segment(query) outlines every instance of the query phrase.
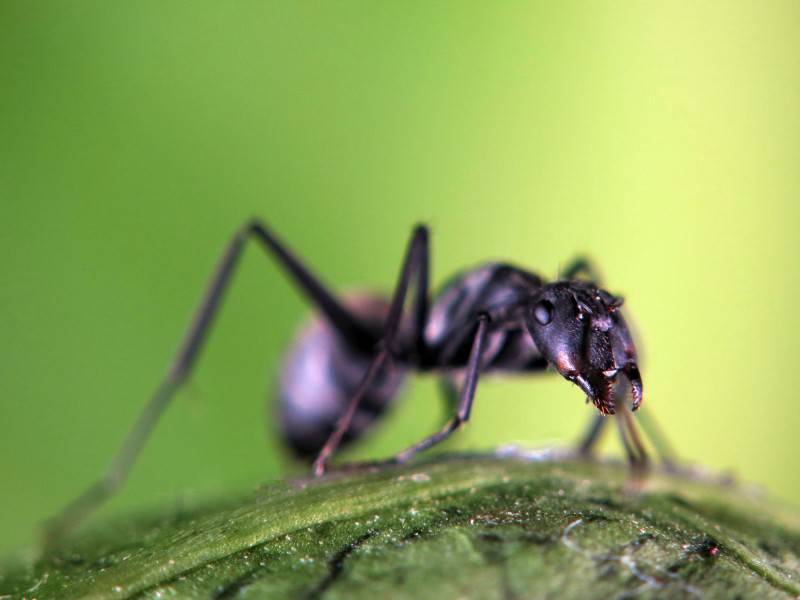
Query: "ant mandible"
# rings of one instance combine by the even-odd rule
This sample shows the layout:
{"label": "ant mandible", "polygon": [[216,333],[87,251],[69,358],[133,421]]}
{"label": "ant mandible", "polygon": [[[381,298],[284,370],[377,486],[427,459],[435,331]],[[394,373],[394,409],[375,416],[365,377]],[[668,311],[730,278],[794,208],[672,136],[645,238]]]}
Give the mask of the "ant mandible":
{"label": "ant mandible", "polygon": [[[620,310],[623,301],[578,275],[596,276],[589,262],[581,258],[568,267],[558,281],[547,282],[537,275],[506,263],[491,262],[455,275],[431,301],[428,288],[429,238],[427,226],[414,227],[391,299],[368,294],[340,300],[262,223],[253,219],[236,232],[218,264],[190,326],[167,373],[133,427],[105,474],[46,525],[46,541],[51,544],[77,525],[120,487],[163,411],[190,374],[247,240],[253,237],[274,258],[322,316],[303,328],[288,354],[280,381],[280,422],[285,442],[300,457],[313,458],[313,474],[323,476],[329,458],[342,444],[355,440],[383,414],[398,392],[407,370],[442,372],[445,390],[456,411],[443,427],[385,462],[401,463],[444,440],[469,419],[479,375],[489,372],[540,372],[550,366],[579,387],[599,411],[580,445],[581,454],[589,454],[605,421],[601,417],[619,410],[618,427],[629,461],[640,473],[648,459],[629,412],[621,404],[629,388],[634,412],[642,401],[642,386],[633,339]],[[414,288],[410,308],[404,310],[410,286]]]}

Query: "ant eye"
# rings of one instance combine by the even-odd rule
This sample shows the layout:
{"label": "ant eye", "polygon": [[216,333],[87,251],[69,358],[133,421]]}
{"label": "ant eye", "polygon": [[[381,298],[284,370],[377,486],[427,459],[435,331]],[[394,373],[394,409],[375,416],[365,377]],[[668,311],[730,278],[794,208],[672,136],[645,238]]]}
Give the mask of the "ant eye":
{"label": "ant eye", "polygon": [[534,317],[539,324],[546,325],[551,322],[553,315],[553,304],[546,300],[542,300],[536,304],[533,310]]}

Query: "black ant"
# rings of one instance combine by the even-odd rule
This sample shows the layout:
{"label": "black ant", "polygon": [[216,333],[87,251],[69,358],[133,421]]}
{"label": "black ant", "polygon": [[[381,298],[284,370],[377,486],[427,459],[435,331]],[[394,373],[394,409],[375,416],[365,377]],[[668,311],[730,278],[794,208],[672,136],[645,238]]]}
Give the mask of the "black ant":
{"label": "black ant", "polygon": [[[170,369],[135,424],[104,476],[47,524],[47,538],[51,543],[73,528],[121,486],[150,433],[176,391],[191,372],[245,244],[250,237],[260,242],[322,315],[303,329],[288,353],[280,384],[280,423],[285,442],[300,457],[313,458],[313,475],[323,476],[329,458],[340,445],[355,440],[379,418],[393,401],[408,370],[443,372],[444,390],[456,410],[443,428],[402,451],[387,462],[402,463],[447,438],[469,418],[479,375],[492,372],[541,372],[551,365],[566,379],[578,386],[599,411],[580,446],[581,453],[589,454],[608,415],[621,408],[617,422],[629,461],[640,473],[648,459],[629,412],[620,406],[629,386],[634,412],[642,401],[642,386],[634,343],[620,310],[622,300],[579,276],[597,277],[587,260],[576,260],[558,281],[548,283],[536,274],[505,263],[488,263],[456,275],[431,302],[428,289],[429,237],[426,226],[417,226],[411,235],[392,299],[365,294],[349,300],[338,300],[274,234],[258,221],[250,221],[237,231],[223,254]],[[404,310],[410,286],[414,288],[409,309]]]}

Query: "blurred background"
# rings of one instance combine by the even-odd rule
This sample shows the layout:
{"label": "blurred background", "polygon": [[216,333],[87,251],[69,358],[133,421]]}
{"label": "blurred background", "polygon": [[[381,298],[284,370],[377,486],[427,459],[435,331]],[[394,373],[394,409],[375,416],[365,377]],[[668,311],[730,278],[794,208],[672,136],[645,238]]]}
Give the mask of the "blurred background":
{"label": "blurred background", "polygon": [[[800,505],[797,367],[800,168],[800,4],[793,2],[374,3],[370,2],[38,3],[6,1],[0,5],[0,539],[0,552],[31,540],[35,525],[71,499],[102,472],[165,370],[220,253],[234,230],[253,214],[264,219],[333,286],[391,289],[411,226],[421,220],[433,228],[433,283],[486,259],[507,259],[551,277],[575,255],[586,252],[600,265],[608,289],[623,296],[644,348],[645,410],[658,419],[682,458],[763,486],[776,498]],[[103,515],[251,489],[286,472],[267,406],[284,349],[308,308],[259,248],[250,247],[191,383],[165,415],[121,494],[102,511]],[[573,443],[591,411],[576,388],[554,376],[487,381],[480,386],[471,423],[448,448],[487,448],[511,442],[547,447]],[[428,433],[443,418],[434,378],[415,378],[389,419],[343,458],[382,457]],[[604,452],[619,453],[615,436],[606,436]]]}

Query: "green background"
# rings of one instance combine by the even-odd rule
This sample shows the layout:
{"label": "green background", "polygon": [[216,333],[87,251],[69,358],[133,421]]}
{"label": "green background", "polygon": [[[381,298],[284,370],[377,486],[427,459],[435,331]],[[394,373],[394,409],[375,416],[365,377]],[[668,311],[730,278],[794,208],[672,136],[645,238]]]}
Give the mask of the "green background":
{"label": "green background", "polygon": [[[233,230],[251,215],[261,216],[335,287],[391,288],[411,225],[420,220],[433,227],[433,282],[488,258],[505,258],[552,276],[579,252],[599,262],[610,291],[621,293],[642,341],[646,403],[684,459],[761,484],[779,499],[800,502],[797,368],[800,146],[800,3],[760,2],[354,3],[2,2],[0,9],[0,551],[30,540],[36,523],[62,506],[101,472],[168,364],[212,267]],[[103,514],[139,507],[180,505],[181,499],[252,488],[287,471],[265,409],[285,345],[308,308],[261,252],[250,248],[192,382],[166,414],[125,487]],[[577,389],[555,376],[487,381],[480,387],[471,423],[449,447],[480,448],[511,442],[550,446],[571,443],[590,412]],[[442,417],[434,379],[414,379],[392,417],[347,458],[384,456],[429,432]],[[608,435],[606,450],[618,453],[618,443]]]}

